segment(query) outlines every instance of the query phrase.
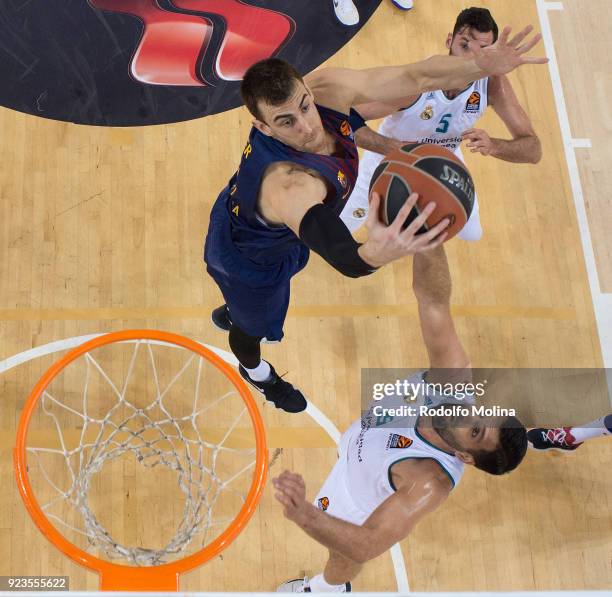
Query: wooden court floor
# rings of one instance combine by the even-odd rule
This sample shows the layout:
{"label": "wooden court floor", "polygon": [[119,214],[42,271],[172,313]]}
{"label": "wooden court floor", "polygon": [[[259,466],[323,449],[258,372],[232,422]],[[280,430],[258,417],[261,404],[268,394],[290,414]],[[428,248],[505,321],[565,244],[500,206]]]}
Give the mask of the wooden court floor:
{"label": "wooden court floor", "polygon": [[[227,349],[227,338],[208,323],[209,311],[220,303],[220,293],[205,273],[200,257],[211,204],[237,165],[251,120],[243,109],[187,123],[143,129],[104,129],[48,121],[1,109],[0,120],[0,360],[48,342],[84,334],[138,327],[166,329]],[[454,281],[453,301],[458,331],[477,367],[601,367],[602,359],[548,69],[527,66],[510,77],[542,140],[544,157],[540,165],[514,165],[483,157],[466,156],[479,192],[484,238],[475,245],[453,240],[447,247]],[[418,526],[402,547],[413,591],[603,589],[612,587],[612,442],[599,439],[566,457],[530,453],[521,469],[500,480],[470,470],[445,507]],[[361,281],[343,279],[314,255],[307,269],[295,279],[284,344],[263,351],[343,431],[359,414],[361,367],[418,367],[424,364],[408,259]],[[287,522],[268,487],[252,523],[223,556],[184,577],[183,590],[267,591],[302,572],[317,574],[325,558],[324,550]],[[0,377],[0,574],[69,574],[72,589],[97,589],[97,578],[66,559],[40,535],[25,512],[12,475],[11,448],[22,403],[52,357],[45,357],[14,368]],[[357,68],[416,60],[441,51],[458,11],[472,3],[453,0],[415,0],[416,9],[403,15],[384,0],[374,17],[329,63]],[[307,414],[291,416],[262,407],[273,448],[285,448],[270,473],[289,468],[303,474],[312,497],[335,460],[333,444]],[[482,0],[502,25],[539,24],[534,0]],[[391,559],[387,553],[368,565],[355,584],[355,590],[396,590]],[[575,28],[565,24],[565,41],[597,19],[587,8],[606,0],[565,1],[574,7]],[[586,414],[595,418],[610,409],[603,397],[577,396]],[[494,136],[507,135],[493,112],[480,123]],[[609,40],[594,35],[595,55],[609,54]],[[610,274],[605,245],[600,245],[598,266]],[[589,193],[605,174],[583,179]],[[611,215],[599,201],[596,225]],[[133,486],[128,474],[116,491]],[[140,507],[146,514],[147,496],[140,495]],[[567,95],[568,102],[583,101],[579,96]],[[574,67],[584,73],[588,60]],[[593,101],[606,101],[602,91]]]}

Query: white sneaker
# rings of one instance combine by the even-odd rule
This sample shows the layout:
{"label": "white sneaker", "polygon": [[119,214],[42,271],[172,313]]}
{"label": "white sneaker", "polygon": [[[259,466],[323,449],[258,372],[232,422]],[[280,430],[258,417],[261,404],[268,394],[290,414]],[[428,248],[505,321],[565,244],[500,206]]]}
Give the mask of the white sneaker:
{"label": "white sneaker", "polygon": [[402,10],[409,10],[413,8],[413,0],[391,0],[394,5],[398,8]]}
{"label": "white sneaker", "polygon": [[[308,576],[303,578],[296,579],[285,582],[277,588],[276,592],[281,593],[311,593]],[[344,587],[341,593],[347,593],[352,592],[351,582],[347,582]]]}
{"label": "white sneaker", "polygon": [[359,24],[359,14],[357,9],[352,0],[332,0],[336,17],[344,26],[353,26]]}
{"label": "white sneaker", "polygon": [[280,585],[276,590],[277,593],[299,593],[310,592],[308,577],[303,577],[305,578],[301,578],[288,581]]}

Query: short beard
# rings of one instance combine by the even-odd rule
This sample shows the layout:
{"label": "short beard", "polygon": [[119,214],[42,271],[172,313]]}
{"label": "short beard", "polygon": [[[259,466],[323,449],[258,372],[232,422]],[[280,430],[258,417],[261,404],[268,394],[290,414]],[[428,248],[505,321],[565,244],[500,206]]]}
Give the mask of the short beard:
{"label": "short beard", "polygon": [[432,427],[445,442],[455,450],[462,450],[462,446],[459,446],[451,430],[452,426],[450,418],[443,416],[434,416],[432,419]]}

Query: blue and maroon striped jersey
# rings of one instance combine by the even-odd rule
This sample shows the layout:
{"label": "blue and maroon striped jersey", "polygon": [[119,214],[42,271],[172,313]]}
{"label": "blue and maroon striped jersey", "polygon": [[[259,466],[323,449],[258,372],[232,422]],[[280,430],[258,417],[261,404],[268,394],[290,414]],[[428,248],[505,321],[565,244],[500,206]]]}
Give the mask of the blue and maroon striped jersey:
{"label": "blue and maroon striped jersey", "polygon": [[239,168],[217,201],[226,201],[226,209],[230,219],[231,235],[234,246],[249,259],[257,264],[268,265],[282,260],[301,241],[288,226],[275,226],[267,224],[257,212],[257,201],[263,175],[270,164],[277,162],[292,162],[318,172],[326,181],[329,191],[324,203],[339,215],[353,189],[356,180],[358,167],[358,154],[347,116],[328,108],[317,106],[324,128],[336,138],[338,151],[332,156],[300,152],[271,137],[265,135],[253,128],[242,156]]}

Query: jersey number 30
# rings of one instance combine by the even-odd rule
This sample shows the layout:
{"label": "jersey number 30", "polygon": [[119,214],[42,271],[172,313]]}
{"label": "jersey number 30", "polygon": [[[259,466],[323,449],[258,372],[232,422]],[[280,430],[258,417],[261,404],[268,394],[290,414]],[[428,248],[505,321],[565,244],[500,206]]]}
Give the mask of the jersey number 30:
{"label": "jersey number 30", "polygon": [[445,133],[448,131],[450,124],[450,119],[453,115],[449,113],[450,114],[444,114],[440,120],[439,123],[438,127],[435,132],[440,133]]}

